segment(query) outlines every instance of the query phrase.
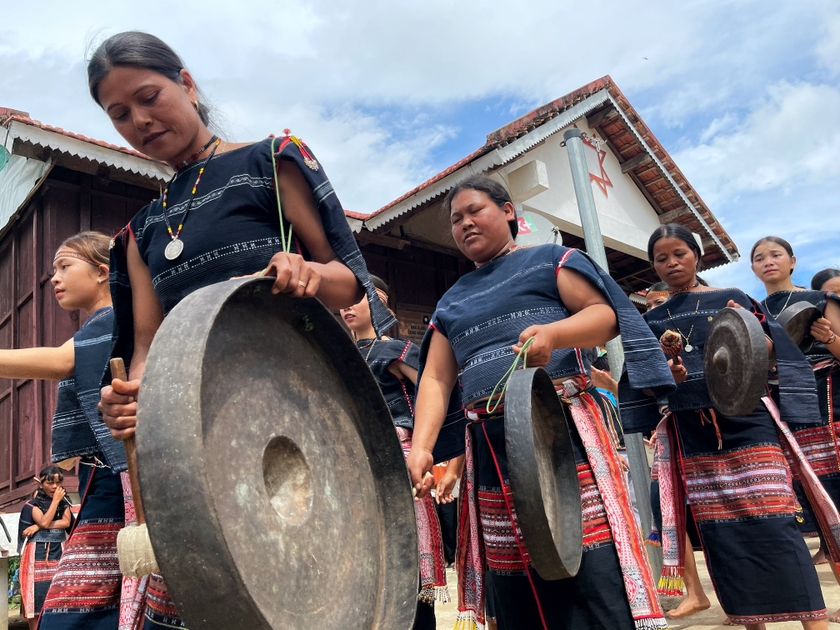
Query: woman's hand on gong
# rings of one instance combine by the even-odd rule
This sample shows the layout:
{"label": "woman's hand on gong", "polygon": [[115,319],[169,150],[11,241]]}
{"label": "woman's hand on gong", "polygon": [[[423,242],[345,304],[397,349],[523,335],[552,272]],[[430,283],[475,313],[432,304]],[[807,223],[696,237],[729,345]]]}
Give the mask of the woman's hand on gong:
{"label": "woman's hand on gong", "polygon": [[101,397],[98,407],[102,415],[103,420],[110,430],[113,438],[119,440],[124,440],[134,435],[136,424],[137,398],[139,391],[140,379],[125,381],[118,379],[113,379],[112,384],[101,389]]}
{"label": "woman's hand on gong", "polygon": [[272,290],[272,294],[284,293],[294,297],[314,297],[318,292],[321,282],[321,275],[318,269],[318,265],[308,262],[301,255],[279,252],[273,256],[265,270],[258,275],[274,277],[275,281]]}
{"label": "woman's hand on gong", "polygon": [[826,317],[819,317],[812,325],[810,331],[812,336],[818,341],[824,344],[831,339],[834,333],[832,332],[831,323]]}
{"label": "woman's hand on gong", "polygon": [[544,325],[536,325],[526,328],[520,335],[517,344],[511,347],[514,353],[518,354],[527,340],[533,338],[533,339],[526,351],[527,353],[527,365],[530,367],[542,367],[548,364],[551,358],[551,354],[555,347],[554,331],[549,323]]}

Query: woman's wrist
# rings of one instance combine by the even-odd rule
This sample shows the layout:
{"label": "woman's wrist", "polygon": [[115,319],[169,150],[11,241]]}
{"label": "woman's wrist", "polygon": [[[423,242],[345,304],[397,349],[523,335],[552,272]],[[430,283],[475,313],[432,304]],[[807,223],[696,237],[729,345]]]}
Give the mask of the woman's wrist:
{"label": "woman's wrist", "polygon": [[828,339],[824,342],[823,341],[824,345],[828,346],[834,344],[837,338],[836,334],[832,333]]}

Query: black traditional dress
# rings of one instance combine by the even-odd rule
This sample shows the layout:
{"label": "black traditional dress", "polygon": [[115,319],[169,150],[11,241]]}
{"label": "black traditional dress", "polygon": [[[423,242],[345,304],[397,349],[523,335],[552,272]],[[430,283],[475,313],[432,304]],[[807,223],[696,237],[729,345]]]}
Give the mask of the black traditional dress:
{"label": "black traditional dress", "polygon": [[[309,187],[329,244],[340,259],[355,275],[368,296],[374,328],[382,332],[395,322],[376,294],[363,259],[347,222],[341,205],[322,167],[305,145],[291,135],[275,139],[271,138],[214,156],[208,164],[204,159],[181,170],[169,187],[166,216],[161,198],[144,207],[116,237],[111,252],[111,272],[110,283],[116,317],[116,337],[112,356],[132,357],[134,339],[131,288],[127,270],[126,251],[129,239],[133,239],[144,262],[148,266],[154,288],[166,314],[193,291],[235,277],[255,273],[265,268],[274,254],[283,250],[273,171],[272,146],[277,160],[291,162],[299,169]],[[153,574],[149,583],[145,629],[185,627],[161,577]],[[166,224],[167,217],[174,230],[183,220],[182,251],[176,259],[170,261],[163,253],[171,241]],[[188,217],[184,220],[198,172],[203,164],[205,168]],[[297,241],[292,241],[292,250],[308,255]],[[283,220],[282,232],[289,233],[290,225]]]}
{"label": "black traditional dress", "polygon": [[102,421],[97,406],[100,396],[100,386],[110,356],[114,319],[112,307],[105,307],[94,312],[74,336],[74,374],[59,383],[57,400],[52,429],[52,458],[55,462],[79,456],[79,487],[82,501],[80,510],[46,597],[39,624],[40,630],[111,630],[130,625],[120,625],[120,618],[131,619],[133,610],[140,606],[139,580],[123,577],[119,568],[116,539],[126,522],[126,510],[131,498],[124,495],[125,455],[122,443],[113,439]]}
{"label": "black traditional dress", "polygon": [[[816,381],[821,420],[820,425],[800,426],[792,432],[822,484],[836,505],[840,505],[840,422],[840,363],[821,342],[815,341],[804,353],[813,370]],[[768,296],[762,302],[767,312],[775,318],[789,305],[804,301],[816,306],[824,313],[829,300],[840,303],[840,296],[820,291],[779,291]],[[804,535],[818,535],[819,528],[814,512],[803,490],[801,480],[794,477],[794,488],[803,509],[803,518],[800,528]]]}
{"label": "black traditional dress", "polygon": [[[29,619],[37,618],[41,611],[51,582],[57,570],[67,536],[66,529],[38,529],[32,536],[25,537],[23,532],[35,523],[33,515],[33,508],[38,507],[45,515],[50,508],[52,500],[39,490],[38,495],[24,504],[20,514],[18,540],[18,552],[20,556],[20,568],[21,600],[25,617]],[[60,520],[69,508],[67,501],[61,501],[57,506],[53,520]]]}
{"label": "black traditional dress", "polygon": [[[662,356],[653,351],[659,346],[632,305],[611,278],[578,251],[555,245],[516,249],[461,277],[439,302],[430,326],[448,339],[460,369],[463,401],[468,419],[465,472],[461,487],[462,509],[458,556],[459,600],[458,629],[483,627],[484,592],[489,587],[494,592],[496,620],[500,629],[666,628],[619,462],[605,419],[604,401],[588,380],[588,361],[578,348],[555,350],[546,368],[571,412],[573,441],[583,515],[583,557],[577,577],[554,581],[544,580],[535,572],[513,507],[505,446],[503,406],[487,411],[488,396],[516,358],[511,349],[524,329],[533,325],[552,323],[570,316],[557,290],[556,276],[561,267],[578,271],[607,298],[616,313],[627,351],[627,363],[633,385],[665,392],[673,388],[673,381]],[[485,586],[485,564],[489,568],[490,584]]]}
{"label": "black traditional dress", "polygon": [[[657,455],[663,520],[662,539],[665,568],[660,586],[663,592],[681,591],[685,530],[684,508],[686,497],[697,527],[715,592],[726,614],[736,624],[754,624],[792,620],[807,621],[825,618],[826,612],[817,575],[795,521],[797,502],[791,486],[791,476],[772,413],[777,413],[776,406],[769,398],[748,415],[728,417],[715,409],[708,395],[703,365],[706,334],[715,316],[731,300],[754,312],[774,341],[780,370],[780,408],[786,422],[813,422],[818,411],[807,365],[778,325],[767,320],[756,303],[738,289],[680,293],[643,316],[657,338],[667,330],[678,331],[686,341],[681,357],[689,375],[666,400],[669,412],[661,422],[656,400],[623,396],[622,417],[626,431],[649,431],[659,423]],[[791,415],[789,410],[799,408],[800,415]]]}

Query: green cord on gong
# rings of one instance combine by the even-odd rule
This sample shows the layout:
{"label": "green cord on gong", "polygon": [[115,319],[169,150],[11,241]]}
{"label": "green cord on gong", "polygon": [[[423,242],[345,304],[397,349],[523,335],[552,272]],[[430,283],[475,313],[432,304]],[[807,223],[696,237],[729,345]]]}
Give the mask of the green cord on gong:
{"label": "green cord on gong", "polygon": [[[523,344],[510,367],[501,378],[492,391],[485,408],[486,413],[491,414],[497,410],[506,392],[510,379],[517,368],[518,362],[522,359],[523,369],[527,368],[527,351],[535,337],[531,337]],[[495,401],[493,400],[500,386],[503,388],[498,392],[498,396]]]}

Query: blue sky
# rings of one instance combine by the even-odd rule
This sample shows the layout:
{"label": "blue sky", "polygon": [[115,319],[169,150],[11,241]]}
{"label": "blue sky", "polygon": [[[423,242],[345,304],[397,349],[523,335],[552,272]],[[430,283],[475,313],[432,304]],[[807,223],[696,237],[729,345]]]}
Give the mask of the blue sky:
{"label": "blue sky", "polygon": [[[258,0],[239,5],[211,0],[175,4],[152,0],[138,6],[82,0],[73,3],[41,2],[36,12],[21,2],[5,8],[0,28],[0,105],[23,109],[44,122],[121,144],[121,140],[86,94],[84,68],[86,46],[120,30],[139,29],[155,33],[174,46],[222,116],[222,129],[232,140],[256,139],[288,127],[307,141],[326,166],[347,209],[373,211],[482,145],[485,135],[531,109],[609,73],[736,242],[745,258],[755,238],[771,233],[790,239],[800,259],[794,279],[804,285],[820,267],[840,264],[840,131],[833,119],[840,106],[840,4],[834,0],[811,0],[795,3],[780,0],[594,1],[536,0],[461,3],[433,0],[423,2]],[[762,298],[763,290],[743,262],[707,272],[706,277],[717,285],[737,285]]]}

